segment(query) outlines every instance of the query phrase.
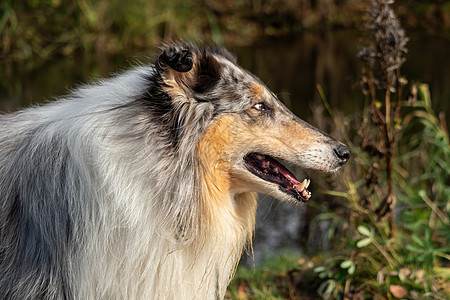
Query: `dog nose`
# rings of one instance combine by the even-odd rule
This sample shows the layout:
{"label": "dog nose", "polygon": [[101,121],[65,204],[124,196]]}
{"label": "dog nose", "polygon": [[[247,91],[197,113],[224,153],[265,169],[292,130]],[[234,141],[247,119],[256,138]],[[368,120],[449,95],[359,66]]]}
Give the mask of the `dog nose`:
{"label": "dog nose", "polygon": [[340,159],[341,162],[339,163],[344,164],[349,160],[351,152],[349,148],[349,147],[346,146],[342,144],[341,144],[334,148],[334,152],[336,156]]}

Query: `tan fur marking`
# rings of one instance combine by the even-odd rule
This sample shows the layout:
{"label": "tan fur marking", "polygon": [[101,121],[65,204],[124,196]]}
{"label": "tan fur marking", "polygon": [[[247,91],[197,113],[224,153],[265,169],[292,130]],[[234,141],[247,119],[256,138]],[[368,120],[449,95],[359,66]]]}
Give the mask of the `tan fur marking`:
{"label": "tan fur marking", "polygon": [[[256,208],[256,193],[247,193],[244,195],[235,195],[234,203],[230,203],[230,199],[233,181],[229,172],[231,167],[228,159],[231,153],[242,147],[242,145],[236,143],[235,136],[230,129],[237,121],[235,115],[225,115],[213,123],[207,130],[199,144],[198,149],[198,154],[200,161],[201,177],[204,194],[203,196],[206,202],[205,207],[211,207],[223,208],[229,204],[235,206],[227,208],[235,211],[236,217],[251,220],[251,216]],[[253,231],[253,225],[245,224],[246,230]],[[246,199],[246,201],[241,201],[241,199]]]}
{"label": "tan fur marking", "polygon": [[252,98],[257,100],[254,101],[260,101],[263,97],[264,99],[265,89],[265,88],[259,84],[255,83],[251,85],[251,88]]}
{"label": "tan fur marking", "polygon": [[162,75],[164,81],[168,87],[164,90],[167,93],[174,99],[180,96],[189,98],[191,97],[190,92],[190,87],[195,85],[197,70],[198,69],[197,62],[197,56],[193,52],[193,66],[191,70],[187,72],[178,72],[174,70],[169,67],[167,67],[165,71]]}
{"label": "tan fur marking", "polygon": [[288,122],[284,127],[284,135],[303,144],[308,144],[312,143],[316,138],[317,140],[317,133],[304,126],[303,125],[296,122]]}
{"label": "tan fur marking", "polygon": [[207,130],[199,144],[198,149],[198,153],[201,165],[203,183],[209,195],[218,200],[218,201],[225,200],[219,198],[227,197],[230,189],[230,179],[227,171],[229,163],[224,158],[224,154],[229,150],[231,139],[228,128],[232,118],[229,116],[224,116],[212,124]]}

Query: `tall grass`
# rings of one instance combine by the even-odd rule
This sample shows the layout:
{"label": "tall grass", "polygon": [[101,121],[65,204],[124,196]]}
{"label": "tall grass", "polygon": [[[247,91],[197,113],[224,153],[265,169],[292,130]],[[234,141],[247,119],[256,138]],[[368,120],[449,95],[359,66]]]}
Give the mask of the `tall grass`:
{"label": "tall grass", "polygon": [[374,0],[370,9],[366,29],[370,44],[358,54],[364,65],[361,83],[366,105],[359,132],[360,146],[354,149],[356,154],[354,170],[346,177],[348,192],[338,194],[347,198],[347,210],[342,233],[347,247],[337,255],[327,259],[322,266],[315,266],[314,270],[323,281],[318,293],[324,298],[330,299],[375,297],[380,299],[389,298],[416,298],[427,297],[446,300],[450,295],[449,279],[450,227],[448,216],[450,209],[450,143],[443,114],[439,119],[432,109],[428,85],[420,83],[410,83],[401,76],[400,68],[405,60],[407,38],[390,6],[393,1],[383,0]]}
{"label": "tall grass", "polygon": [[389,298],[416,298],[427,297],[439,299],[448,299],[450,292],[448,282],[450,271],[448,267],[450,256],[450,226],[448,217],[450,209],[450,143],[443,114],[439,119],[432,109],[428,85],[420,83],[410,83],[401,76],[400,68],[405,60],[407,38],[390,6],[393,1],[375,0],[370,10],[366,31],[370,40],[368,45],[358,54],[364,65],[361,83],[366,105],[359,132],[360,146],[354,149],[356,155],[354,169],[346,177],[348,192],[339,194],[347,199],[346,217],[343,222],[342,241],[348,246],[336,256],[326,259],[323,264],[313,269],[323,281],[318,293],[324,298],[330,299],[375,297],[380,299]]}

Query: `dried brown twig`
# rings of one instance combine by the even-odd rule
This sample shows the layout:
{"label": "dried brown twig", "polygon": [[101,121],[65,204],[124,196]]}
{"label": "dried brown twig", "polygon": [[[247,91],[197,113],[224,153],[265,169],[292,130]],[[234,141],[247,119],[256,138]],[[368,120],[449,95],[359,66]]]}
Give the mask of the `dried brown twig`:
{"label": "dried brown twig", "polygon": [[[386,170],[387,190],[380,203],[375,211],[379,219],[389,218],[392,237],[394,233],[394,226],[392,212],[396,202],[396,198],[393,189],[392,172],[393,168],[392,161],[395,154],[397,137],[400,121],[400,111],[402,103],[403,89],[406,80],[401,78],[400,67],[407,60],[402,56],[407,52],[406,45],[408,41],[404,31],[390,6],[394,2],[390,0],[374,0],[369,12],[366,27],[370,40],[370,45],[362,49],[358,55],[365,65],[362,80],[363,92],[370,98],[370,106],[367,111],[370,118],[365,116],[360,132],[363,138],[362,147],[371,157],[378,157],[386,162]],[[396,97],[397,101],[393,103]]]}

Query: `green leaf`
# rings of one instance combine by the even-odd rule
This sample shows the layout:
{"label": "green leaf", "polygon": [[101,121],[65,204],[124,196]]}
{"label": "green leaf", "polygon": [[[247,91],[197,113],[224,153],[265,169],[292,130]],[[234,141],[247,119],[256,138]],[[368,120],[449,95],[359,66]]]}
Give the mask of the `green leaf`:
{"label": "green leaf", "polygon": [[434,250],[436,251],[440,251],[438,252],[446,253],[450,252],[450,247],[441,247],[443,248],[438,248]]}
{"label": "green leaf", "polygon": [[357,227],[359,228],[357,228],[359,232],[363,235],[370,237],[372,236],[372,233],[370,229],[365,226],[361,225],[359,226]]}
{"label": "green leaf", "polygon": [[344,261],[340,264],[340,266],[341,268],[346,269],[347,269],[353,265],[353,262],[350,260],[346,260]]}
{"label": "green leaf", "polygon": [[417,235],[416,234],[412,234],[412,236],[411,237],[414,242],[418,245],[422,247],[425,247],[425,241]]}
{"label": "green leaf", "polygon": [[354,275],[355,270],[355,266],[352,262],[352,264],[348,270],[348,274],[352,275],[353,273]]}
{"label": "green leaf", "polygon": [[430,228],[426,227],[428,228],[425,228],[425,239],[428,243],[431,239],[431,233]]}
{"label": "green leaf", "polygon": [[421,189],[418,193],[421,198],[427,197],[426,196],[426,191],[422,189],[422,191]]}
{"label": "green leaf", "polygon": [[432,258],[432,255],[429,253],[424,253],[420,255],[417,258],[418,261],[423,262]]}
{"label": "green leaf", "polygon": [[413,252],[422,253],[424,252],[424,249],[412,244],[407,244],[406,247],[406,249]]}
{"label": "green leaf", "polygon": [[444,267],[434,267],[433,269],[435,273],[445,278],[450,279],[450,268]]}
{"label": "green leaf", "polygon": [[356,244],[356,245],[358,248],[362,248],[365,247],[371,243],[371,238],[366,238],[359,240]]}
{"label": "green leaf", "polygon": [[319,267],[314,268],[314,272],[318,273],[321,272],[325,271],[327,269],[323,266],[319,266]]}
{"label": "green leaf", "polygon": [[336,282],[333,280],[330,280],[326,281],[320,285],[318,291],[322,298],[327,299],[331,299],[331,297],[333,293],[337,286]]}

